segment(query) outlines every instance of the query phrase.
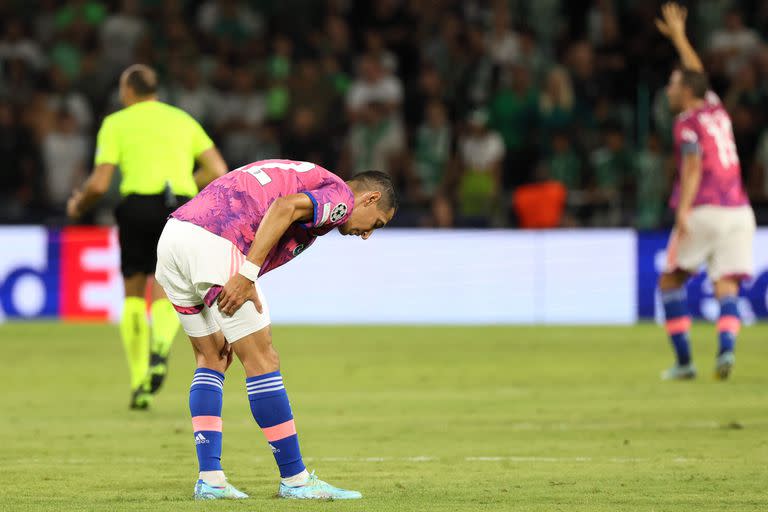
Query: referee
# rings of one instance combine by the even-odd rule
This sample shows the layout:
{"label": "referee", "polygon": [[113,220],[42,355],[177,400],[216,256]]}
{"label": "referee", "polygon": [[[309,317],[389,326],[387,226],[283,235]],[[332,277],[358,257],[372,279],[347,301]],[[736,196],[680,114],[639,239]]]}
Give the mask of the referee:
{"label": "referee", "polygon": [[[125,297],[120,330],[130,370],[131,394],[130,408],[146,410],[167,373],[167,355],[180,325],[176,313],[159,285],[152,283],[151,328],[147,317],[146,290],[149,276],[154,275],[158,239],[170,213],[193,196],[203,187],[226,172],[226,165],[216,147],[200,125],[183,111],[157,100],[157,74],[148,66],[136,64],[126,69],[120,77],[120,99],[125,108],[106,117],[98,133],[94,170],[80,190],[74,192],[67,205],[67,214],[73,220],[77,219],[97,202],[108,190],[115,168],[119,166],[122,176],[120,191],[122,199],[115,212],[121,253],[121,271],[124,279]],[[196,161],[200,169],[193,174]]]}

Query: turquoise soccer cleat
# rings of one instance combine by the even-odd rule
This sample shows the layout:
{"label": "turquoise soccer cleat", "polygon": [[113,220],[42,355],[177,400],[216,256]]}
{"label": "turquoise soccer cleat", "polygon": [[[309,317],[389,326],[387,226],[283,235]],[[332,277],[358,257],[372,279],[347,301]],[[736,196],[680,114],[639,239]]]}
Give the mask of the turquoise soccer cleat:
{"label": "turquoise soccer cleat", "polygon": [[237,499],[244,499],[249,497],[248,495],[236,489],[235,487],[228,483],[223,486],[213,486],[209,485],[202,480],[198,480],[194,489],[194,499],[199,500]]}
{"label": "turquoise soccer cleat", "polygon": [[362,498],[362,494],[357,491],[353,491],[337,488],[321,480],[312,472],[307,483],[301,486],[291,487],[281,483],[279,488],[278,497],[289,499],[312,499],[329,500],[358,499]]}
{"label": "turquoise soccer cleat", "polygon": [[696,370],[692,363],[685,365],[676,365],[662,372],[661,376],[662,380],[688,380],[696,378]]}
{"label": "turquoise soccer cleat", "polygon": [[733,366],[735,361],[735,356],[732,351],[728,351],[723,353],[718,356],[716,361],[715,376],[716,380],[727,380],[730,375]]}

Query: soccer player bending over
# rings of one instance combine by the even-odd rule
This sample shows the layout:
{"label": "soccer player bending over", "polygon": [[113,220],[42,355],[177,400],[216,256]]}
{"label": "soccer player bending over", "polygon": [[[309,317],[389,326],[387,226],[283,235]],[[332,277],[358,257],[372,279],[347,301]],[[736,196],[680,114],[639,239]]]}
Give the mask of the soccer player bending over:
{"label": "soccer player bending over", "polygon": [[663,19],[656,21],[657,29],[673,43],[682,61],[682,68],[672,71],[667,90],[670,107],[678,114],[673,127],[679,174],[669,205],[676,210],[676,223],[667,248],[668,264],[659,281],[666,318],[666,327],[677,358],[676,364],[661,375],[666,379],[687,379],[696,377],[689,346],[690,317],[687,309],[686,282],[706,262],[708,276],[714,284],[715,294],[720,303],[720,316],[717,326],[719,346],[714,375],[721,380],[728,377],[734,363],[734,344],[741,324],[737,305],[740,281],[750,276],[753,270],[753,240],[755,229],[755,218],[742,185],[741,172],[730,117],[715,94],[709,88],[701,61],[688,40],[685,31],[686,10],[674,2],[662,6]]}
{"label": "soccer player bending over", "polygon": [[272,344],[269,310],[257,282],[260,276],[292,260],[321,236],[337,227],[342,234],[369,238],[373,231],[387,224],[396,212],[397,202],[392,182],[385,173],[370,171],[357,175],[347,182],[314,163],[283,160],[266,160],[249,164],[215,180],[199,194],[171,215],[159,240],[156,276],[179,315],[183,328],[189,336],[197,361],[189,401],[200,472],[194,493],[196,499],[235,499],[248,497],[227,482],[221,465],[223,381],[234,351],[246,372],[246,389],[252,414],[272,449],[282,479],[279,488],[279,497],[305,499],[352,499],[362,497],[359,492],[335,488],[307,472],[300,452],[296,427],[280,368],[278,355]]}

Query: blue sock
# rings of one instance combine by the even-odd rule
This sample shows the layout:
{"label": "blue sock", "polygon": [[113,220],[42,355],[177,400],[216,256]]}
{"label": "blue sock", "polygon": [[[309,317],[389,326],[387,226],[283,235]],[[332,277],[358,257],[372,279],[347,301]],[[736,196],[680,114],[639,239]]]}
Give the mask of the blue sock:
{"label": "blue sock", "polygon": [[246,383],[252,414],[257,423],[262,429],[272,450],[282,478],[287,478],[298,474],[305,470],[300,451],[296,429],[290,405],[280,372],[276,371],[262,375],[247,378]]}
{"label": "blue sock", "polygon": [[720,299],[720,315],[717,326],[719,341],[719,350],[718,355],[734,350],[736,337],[740,329],[741,323],[738,308],[738,296],[726,296]]}
{"label": "blue sock", "polygon": [[199,471],[209,471],[222,470],[221,462],[222,444],[222,422],[221,415],[223,400],[223,385],[224,375],[214,370],[199,367],[195,372],[190,391],[189,403],[199,466]]}
{"label": "blue sock", "polygon": [[689,342],[689,332],[691,324],[691,320],[688,312],[686,288],[675,289],[677,290],[662,291],[662,299],[664,306],[666,321],[666,329],[676,354],[678,365],[688,365],[691,361]]}

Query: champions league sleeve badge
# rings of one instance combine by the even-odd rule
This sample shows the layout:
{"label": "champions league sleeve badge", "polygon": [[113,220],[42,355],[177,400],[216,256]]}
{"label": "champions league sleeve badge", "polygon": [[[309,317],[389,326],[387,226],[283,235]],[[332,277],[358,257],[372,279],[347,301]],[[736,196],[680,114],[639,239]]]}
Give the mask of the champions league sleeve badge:
{"label": "champions league sleeve badge", "polygon": [[333,209],[330,215],[330,221],[333,223],[337,222],[345,216],[348,208],[347,205],[343,203],[338,203]]}

